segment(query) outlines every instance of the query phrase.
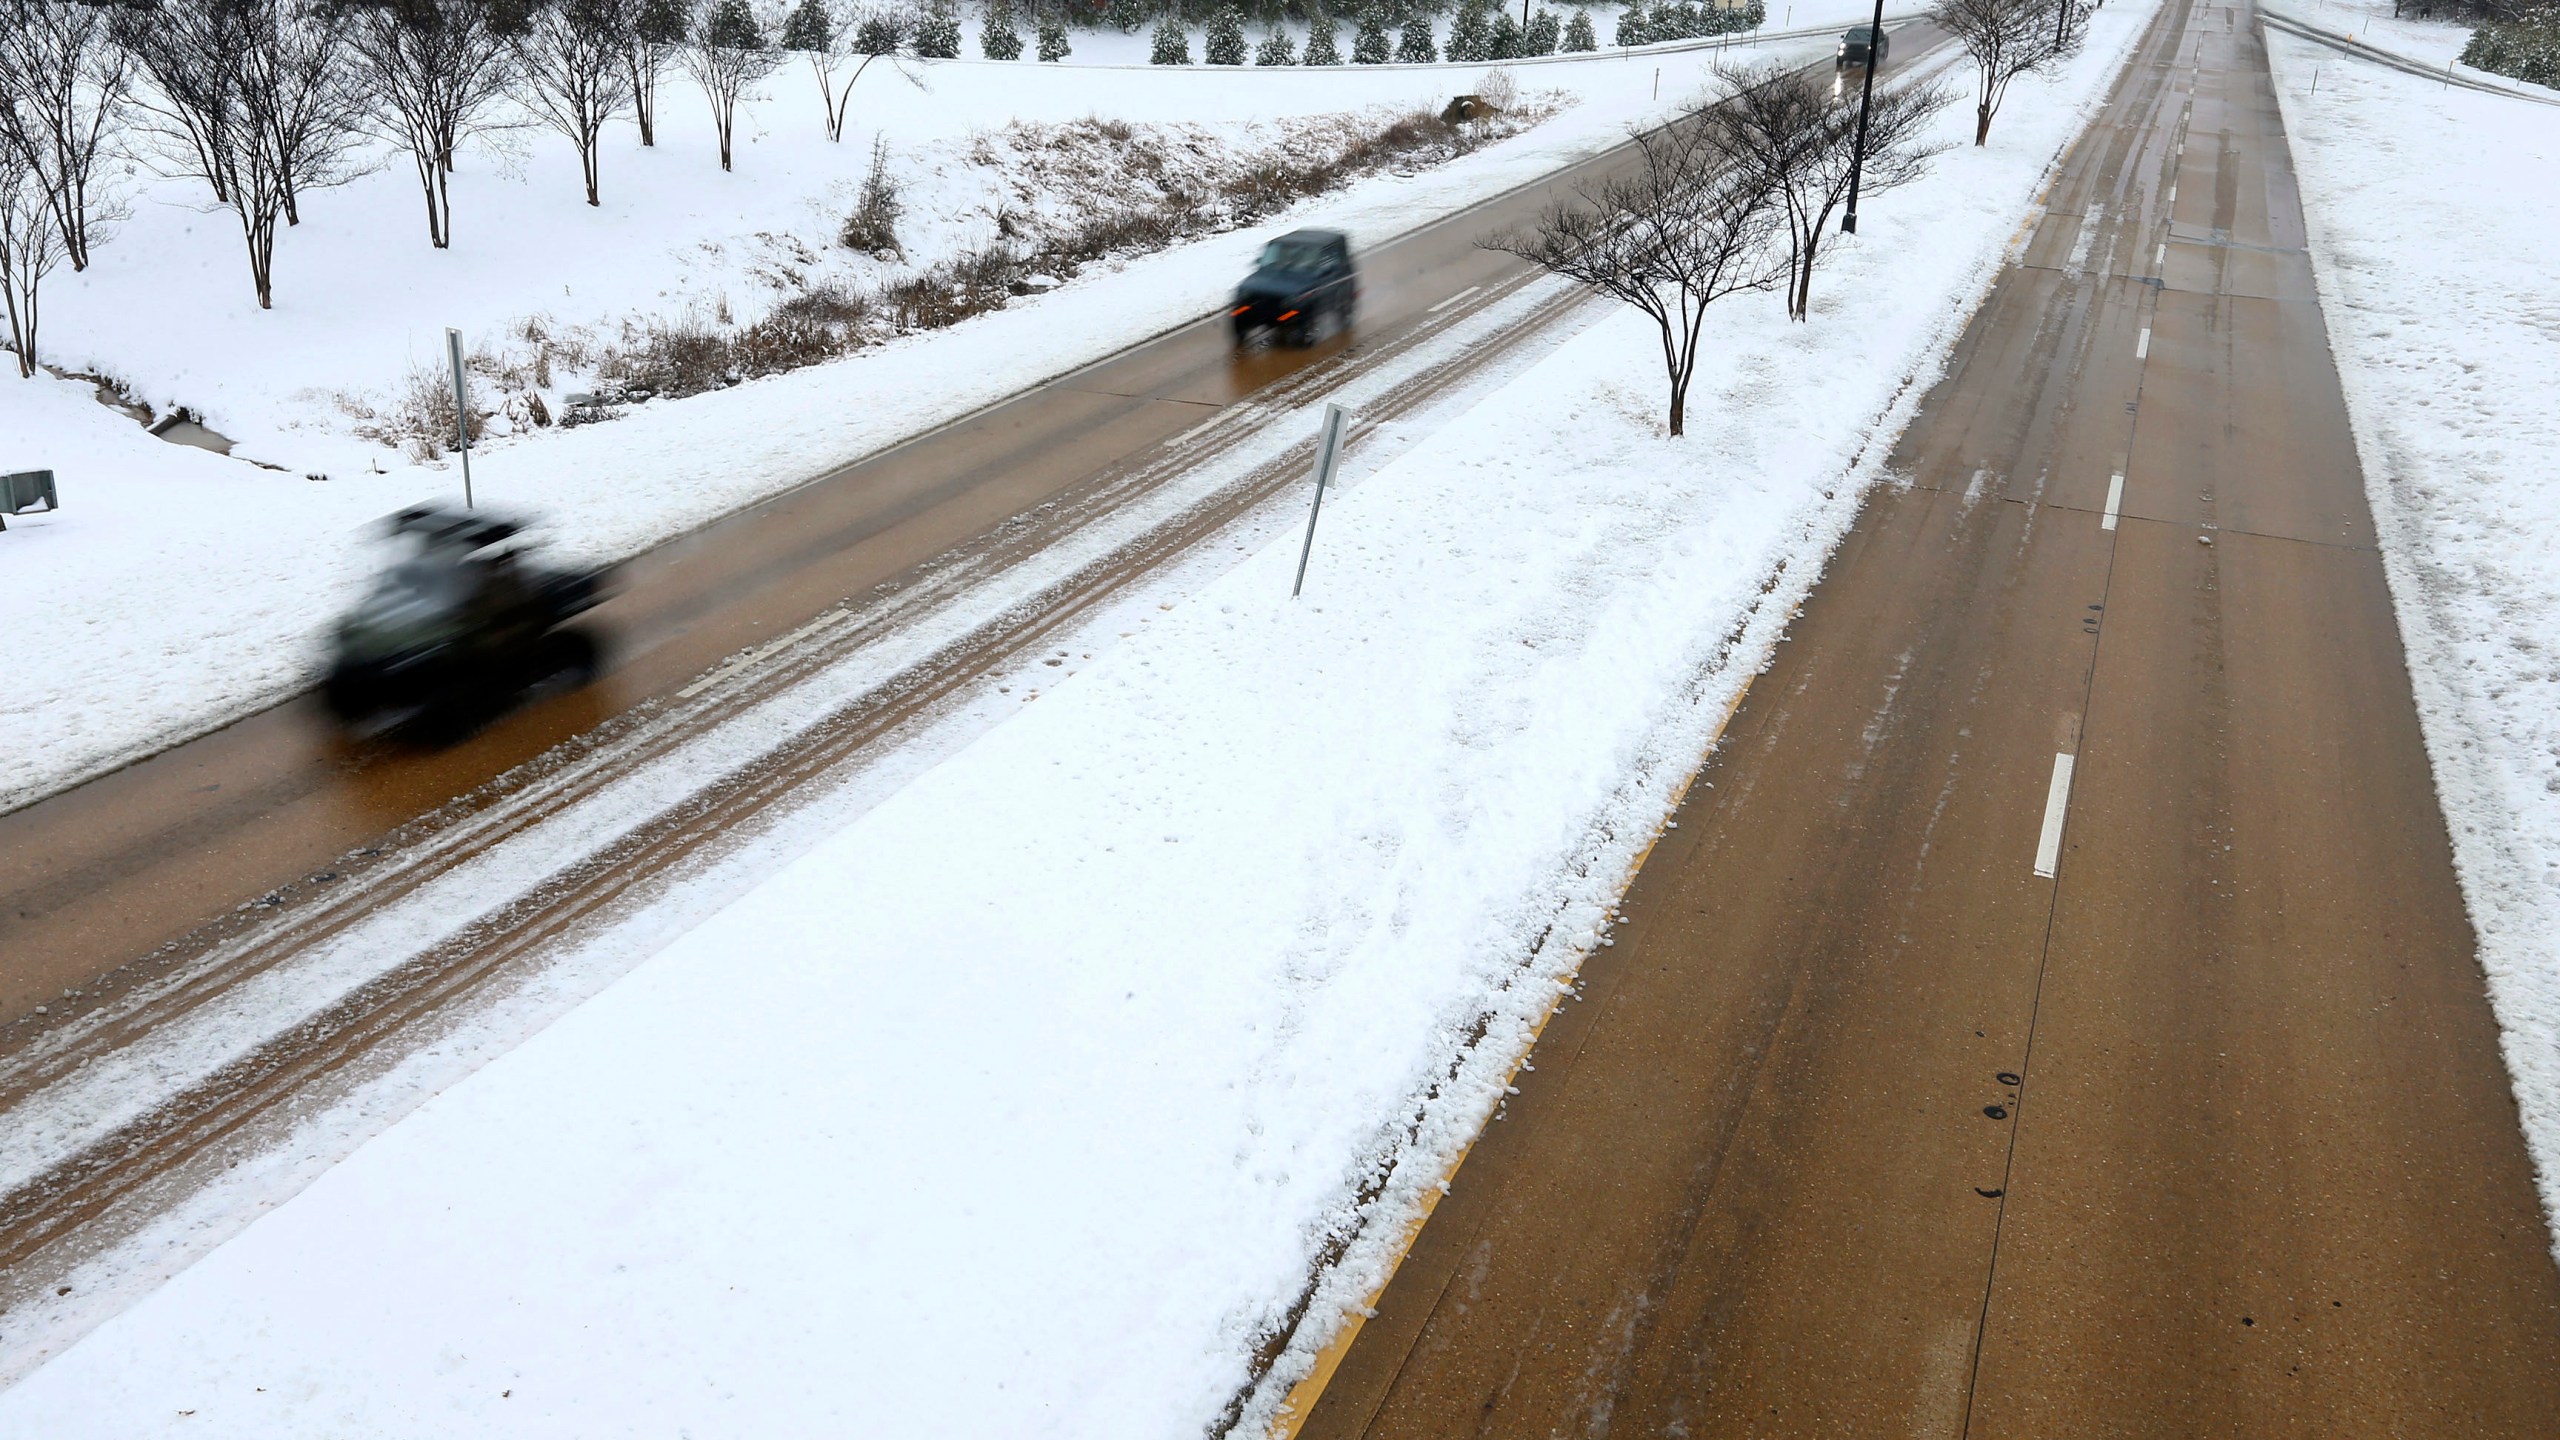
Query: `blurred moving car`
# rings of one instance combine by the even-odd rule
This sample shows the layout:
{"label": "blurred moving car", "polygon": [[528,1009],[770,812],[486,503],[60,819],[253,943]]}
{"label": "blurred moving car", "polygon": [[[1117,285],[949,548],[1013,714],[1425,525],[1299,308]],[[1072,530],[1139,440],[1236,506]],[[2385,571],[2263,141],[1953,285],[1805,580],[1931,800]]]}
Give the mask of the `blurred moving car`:
{"label": "blurred moving car", "polygon": [[1857,26],[1845,32],[1838,45],[1834,68],[1863,67],[1870,65],[1870,50],[1872,50],[1872,64],[1880,68],[1889,57],[1890,45],[1889,34],[1872,26]]}
{"label": "blurred moving car", "polygon": [[1258,333],[1268,331],[1290,344],[1312,344],[1330,334],[1349,330],[1355,324],[1359,297],[1359,279],[1346,236],[1338,231],[1306,229],[1279,236],[1266,245],[1252,274],[1237,287],[1229,315],[1236,344],[1245,345]]}
{"label": "blurred moving car", "polygon": [[594,636],[566,624],[604,598],[606,572],[548,568],[528,561],[519,523],[425,505],[401,511],[385,521],[387,534],[405,548],[338,628],[322,698],[333,714],[355,729],[427,738],[464,732],[537,686],[585,684],[600,671],[600,650]]}

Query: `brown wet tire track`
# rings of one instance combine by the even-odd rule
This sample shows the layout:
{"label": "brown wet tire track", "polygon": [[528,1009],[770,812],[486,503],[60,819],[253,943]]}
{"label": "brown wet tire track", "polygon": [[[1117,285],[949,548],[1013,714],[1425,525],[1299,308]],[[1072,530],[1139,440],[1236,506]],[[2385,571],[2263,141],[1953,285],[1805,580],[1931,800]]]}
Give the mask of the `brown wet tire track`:
{"label": "brown wet tire track", "polygon": [[[2247,5],[2170,0],[2056,178],[2025,254],[1999,278],[1893,459],[1910,484],[1880,488],[1628,891],[1624,924],[1561,1009],[1298,1432],[1301,1436],[2550,1436],[2560,1430],[2560,1284],[2435,798],[2310,264],[2261,39]],[[2076,757],[2057,879],[2031,873],[2056,754]],[[2118,527],[2099,524],[2112,475],[2125,476]]]}

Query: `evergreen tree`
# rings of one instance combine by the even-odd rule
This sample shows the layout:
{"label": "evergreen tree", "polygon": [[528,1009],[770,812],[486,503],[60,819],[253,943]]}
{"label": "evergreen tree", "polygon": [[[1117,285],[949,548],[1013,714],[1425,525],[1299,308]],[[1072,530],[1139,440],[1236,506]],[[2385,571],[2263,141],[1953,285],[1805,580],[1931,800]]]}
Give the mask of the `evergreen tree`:
{"label": "evergreen tree", "polygon": [[1436,62],[1439,58],[1430,17],[1418,9],[1409,13],[1404,23],[1395,58],[1402,63],[1424,64]]}
{"label": "evergreen tree", "polygon": [[937,59],[957,59],[961,54],[962,32],[958,14],[952,0],[937,0],[918,22],[912,48],[919,57]]}
{"label": "evergreen tree", "polygon": [[1247,63],[1248,53],[1240,16],[1232,4],[1220,6],[1212,15],[1204,31],[1204,63],[1225,66],[1239,66]]}
{"label": "evergreen tree", "polygon": [[1149,0],[1107,0],[1106,20],[1124,34],[1136,34],[1146,23],[1155,10]]}
{"label": "evergreen tree", "polygon": [[981,55],[990,60],[1008,61],[1019,60],[1023,44],[1014,16],[1011,0],[986,0],[982,15],[980,34]]}
{"label": "evergreen tree", "polygon": [[1356,36],[1352,58],[1356,64],[1384,64],[1390,59],[1391,47],[1386,18],[1382,10],[1373,5],[1361,18]]}
{"label": "evergreen tree", "polygon": [[1275,22],[1270,28],[1266,38],[1257,49],[1254,63],[1259,66],[1292,66],[1298,63],[1295,42],[1283,25]]}
{"label": "evergreen tree", "polygon": [[1447,58],[1454,63],[1480,63],[1492,58],[1493,22],[1486,6],[1479,0],[1463,0],[1449,31],[1446,49]]}
{"label": "evergreen tree", "polygon": [[704,47],[751,52],[763,51],[766,42],[753,12],[743,0],[719,0],[711,9],[701,37]]}
{"label": "evergreen tree", "polygon": [[1506,7],[1494,17],[1489,38],[1487,58],[1497,60],[1516,59],[1525,53],[1526,36],[1521,26]]}
{"label": "evergreen tree", "polygon": [[1151,64],[1159,65],[1188,65],[1192,63],[1186,30],[1177,17],[1169,12],[1155,27],[1152,38]]}
{"label": "evergreen tree", "polygon": [[1674,0],[1656,7],[1648,32],[1651,38],[1657,40],[1681,40],[1694,38],[1702,33],[1703,28],[1697,8],[1683,0]]}
{"label": "evergreen tree", "polygon": [[1311,32],[1305,49],[1303,64],[1310,66],[1337,66],[1344,62],[1337,43],[1334,17],[1320,6],[1315,9],[1311,18]]}
{"label": "evergreen tree", "polygon": [[1039,19],[1037,25],[1037,57],[1042,62],[1060,62],[1072,52],[1066,26],[1062,18],[1054,13],[1045,13]]}
{"label": "evergreen tree", "polygon": [[1596,29],[1587,9],[1576,7],[1572,17],[1563,28],[1560,50],[1565,53],[1590,53],[1597,49]]}
{"label": "evergreen tree", "polygon": [[833,41],[834,23],[822,0],[801,0],[786,18],[779,42],[782,49],[797,53],[825,51]]}
{"label": "evergreen tree", "polygon": [[1619,47],[1634,47],[1649,43],[1649,19],[1640,0],[1632,0],[1617,21],[1613,44]]}
{"label": "evergreen tree", "polygon": [[1538,10],[1525,29],[1522,53],[1528,56],[1549,56],[1558,52],[1562,24],[1553,11]]}

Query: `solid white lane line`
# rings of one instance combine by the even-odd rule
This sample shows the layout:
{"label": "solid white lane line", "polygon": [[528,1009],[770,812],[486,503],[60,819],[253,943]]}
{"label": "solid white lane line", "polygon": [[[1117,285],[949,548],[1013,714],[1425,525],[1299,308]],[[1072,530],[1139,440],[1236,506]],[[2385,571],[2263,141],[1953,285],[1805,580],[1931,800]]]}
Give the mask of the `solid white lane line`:
{"label": "solid white lane line", "polygon": [[2075,758],[2071,754],[2056,753],[2033,874],[2048,879],[2055,877]]}
{"label": "solid white lane line", "polygon": [[2151,327],[2142,327],[2138,338],[2136,354],[2138,360],[2147,358],[2147,353],[2151,335]]}
{"label": "solid white lane line", "polygon": [[2113,531],[2117,529],[2124,478],[2119,472],[2111,477],[2101,524],[2102,531]]}
{"label": "solid white lane line", "polygon": [[1428,308],[1426,313],[1436,314],[1478,292],[1481,286],[1472,286]]}

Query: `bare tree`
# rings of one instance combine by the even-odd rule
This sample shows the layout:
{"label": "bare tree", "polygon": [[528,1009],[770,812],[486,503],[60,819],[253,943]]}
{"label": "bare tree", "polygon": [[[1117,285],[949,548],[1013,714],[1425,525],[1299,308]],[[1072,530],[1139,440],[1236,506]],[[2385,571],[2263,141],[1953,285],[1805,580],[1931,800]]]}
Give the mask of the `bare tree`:
{"label": "bare tree", "polygon": [[714,114],[723,171],[732,170],[736,106],[749,88],[778,69],[784,57],[768,38],[765,27],[746,0],[696,0],[692,44],[681,53],[681,62],[703,90]]}
{"label": "bare tree", "polygon": [[1729,165],[1703,126],[1684,123],[1634,134],[1638,162],[1629,170],[1577,186],[1580,202],[1555,205],[1525,230],[1508,231],[1481,242],[1632,305],[1656,322],[1669,389],[1668,432],[1683,435],[1687,394],[1697,361],[1699,333],[1707,306],[1736,291],[1775,288],[1789,271],[1770,243],[1781,209],[1760,175]]}
{"label": "bare tree", "polygon": [[121,215],[120,199],[99,168],[125,118],[132,82],[132,62],[114,37],[108,10],[79,0],[0,0],[0,146],[15,149],[41,189],[74,271],[86,269],[96,233]]}
{"label": "bare tree", "polygon": [[1978,66],[1976,146],[1986,145],[1989,129],[2012,81],[2022,74],[2044,71],[2076,51],[2080,35],[2056,20],[2056,7],[2072,0],[1938,0],[1929,13],[1930,20],[1953,36]]}
{"label": "bare tree", "polygon": [[[1845,200],[1853,172],[1859,165],[1857,108],[1806,71],[1770,62],[1726,73],[1727,97],[1692,114],[1730,164],[1754,173],[1776,198],[1785,217],[1790,259],[1786,306],[1792,319],[1808,319],[1811,277],[1823,257],[1830,219]],[[1936,86],[1898,85],[1875,94],[1863,158],[1862,189],[1867,195],[1906,184],[1924,174],[1928,160],[1944,150],[1925,138],[1930,121],[1953,97]]]}
{"label": "bare tree", "polygon": [[407,148],[422,187],[432,246],[443,249],[451,243],[450,178],[455,150],[464,137],[479,127],[491,106],[507,92],[513,69],[500,15],[487,0],[390,0],[355,11],[349,32],[349,49],[376,124],[385,137]]}
{"label": "bare tree", "polygon": [[9,344],[21,379],[35,376],[38,363],[37,346],[41,281],[66,256],[66,245],[53,210],[51,188],[44,174],[15,147],[0,146],[0,307],[6,311]]}
{"label": "bare tree", "polygon": [[624,0],[550,0],[531,13],[516,44],[526,81],[526,103],[546,124],[571,140],[580,160],[588,205],[599,206],[599,144],[604,125],[633,99],[633,82],[629,59],[634,50],[634,9]]}
{"label": "bare tree", "polygon": [[[922,79],[902,58],[913,54],[911,26],[898,12],[883,8],[849,8],[841,14],[825,9],[825,0],[801,0],[783,29],[782,49],[807,55],[821,89],[829,141],[840,141],[849,112],[851,91],[874,61],[887,60],[911,83],[922,86]],[[835,78],[847,64],[851,67],[838,86]]]}
{"label": "bare tree", "polygon": [[669,60],[686,41],[691,18],[683,0],[634,0],[626,67],[631,83],[632,103],[643,147],[654,147],[657,84]]}
{"label": "bare tree", "polygon": [[298,191],[349,179],[360,109],[342,67],[344,11],[303,0],[163,0],[155,5],[118,11],[119,36],[153,84],[137,98],[145,132],[158,140],[161,159],[176,172],[203,179],[241,225],[260,307],[271,308],[276,222],[293,223]]}

